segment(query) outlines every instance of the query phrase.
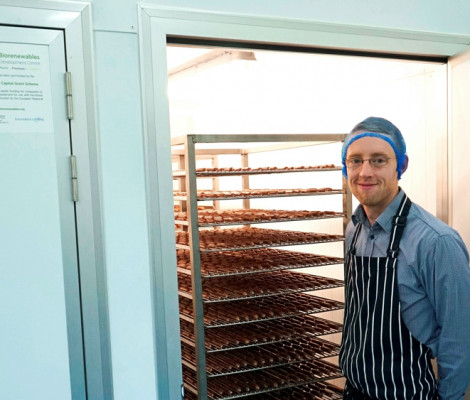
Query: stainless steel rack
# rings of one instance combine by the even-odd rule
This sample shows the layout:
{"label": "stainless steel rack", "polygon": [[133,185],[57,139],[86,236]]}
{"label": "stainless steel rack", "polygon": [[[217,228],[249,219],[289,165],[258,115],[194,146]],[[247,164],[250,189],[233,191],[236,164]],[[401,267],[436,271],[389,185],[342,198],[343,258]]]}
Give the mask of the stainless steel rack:
{"label": "stainless steel rack", "polygon": [[[201,177],[228,176],[249,175],[263,174],[262,175],[277,173],[309,172],[316,171],[337,171],[342,169],[340,167],[332,166],[323,167],[315,166],[309,166],[301,168],[289,167],[261,168],[253,169],[248,167],[232,168],[229,170],[221,170],[220,168],[200,169],[196,169],[196,176]],[[177,170],[173,172],[173,176],[186,176],[186,170]]]}
{"label": "stainless steel rack", "polygon": [[[232,191],[230,193],[221,191],[199,191],[197,194],[197,200],[225,200],[229,199],[233,200],[238,199],[269,198],[299,196],[310,196],[314,195],[318,196],[322,195],[343,194],[342,190],[311,190],[299,189],[277,190],[276,193],[270,193],[270,190],[261,190],[253,191],[247,188],[246,190]],[[186,200],[189,196],[184,192],[176,192],[174,196],[174,200]]]}
{"label": "stainless steel rack", "polygon": [[[201,253],[200,266],[202,278],[238,276],[256,274],[263,272],[271,272],[295,269],[300,269],[318,267],[330,265],[341,264],[344,262],[343,258],[307,253],[283,250],[276,248],[260,248],[246,250],[242,252],[238,251],[205,252]],[[177,253],[177,270],[179,273],[191,275],[191,266],[189,250],[179,250]]]}
{"label": "stainless steel rack", "polygon": [[[286,246],[313,245],[320,243],[343,242],[343,235],[260,228],[251,225],[342,218],[343,232],[351,213],[351,197],[343,180],[340,188],[293,188],[270,190],[250,188],[250,176],[295,173],[339,172],[341,168],[333,164],[302,167],[249,167],[249,155],[339,142],[345,138],[344,134],[296,135],[190,135],[173,139],[175,222],[177,229],[177,248],[183,372],[187,399],[293,398],[315,394],[316,398],[333,399],[341,397],[341,390],[322,381],[342,376],[336,365],[319,359],[338,355],[338,345],[318,337],[341,332],[341,324],[313,315],[322,312],[343,309],[343,302],[313,295],[307,292],[342,287],[342,280],[301,273],[302,269],[343,263],[342,253],[336,257],[292,251]],[[342,210],[324,212],[251,209],[250,199],[309,196],[341,195]],[[219,190],[219,179],[240,176],[243,189],[227,191]],[[240,166],[218,168],[218,158],[224,155],[240,155]],[[242,200],[243,206],[237,210],[220,211],[220,202],[225,200]],[[212,189],[198,190],[199,178],[212,180]],[[209,159],[213,164],[208,168],[198,168],[199,159]],[[213,207],[200,207],[199,202],[212,202]]]}
{"label": "stainless steel rack", "polygon": [[[257,395],[252,395],[248,397],[251,400],[311,400],[315,399],[330,400],[338,400],[343,398],[342,390],[333,385],[329,384],[326,382],[317,382],[313,383],[302,385],[287,389],[274,392],[267,392]],[[197,400],[197,395],[188,391],[185,396],[185,399],[190,400]]]}
{"label": "stainless steel rack", "polygon": [[[289,389],[309,384],[341,377],[341,373],[337,366],[331,363],[321,360],[312,360],[308,361],[283,365],[275,368],[254,370],[249,373],[237,374],[214,377],[209,380],[207,388],[208,398],[216,400],[224,400],[241,398]],[[186,388],[200,397],[199,390],[196,385],[194,370],[183,365],[183,375],[187,380]]]}
{"label": "stainless steel rack", "polygon": [[[248,276],[221,277],[203,281],[203,299],[206,304],[244,299],[264,298],[284,294],[297,293],[315,291],[344,286],[341,280],[319,276],[303,274],[298,272],[282,271],[277,272],[267,272]],[[179,275],[179,292],[180,296],[192,299],[191,281],[189,275]]]}
{"label": "stainless steel rack", "polygon": [[[311,360],[335,356],[339,354],[339,345],[320,338],[306,336],[286,341],[264,344],[260,346],[242,347],[232,350],[221,351],[214,353],[208,353],[206,358],[207,362],[207,373],[208,377],[224,376],[294,364]],[[193,346],[183,343],[182,345],[183,361],[184,364],[194,369],[196,368],[196,361]]]}
{"label": "stainless steel rack", "polygon": [[[218,210],[203,210],[198,213],[198,221],[199,227],[227,226],[244,224],[248,222],[252,224],[260,224],[312,220],[345,217],[344,213],[340,212],[315,212],[303,210],[294,214],[288,210],[276,210],[276,213],[272,210],[256,210],[250,209],[248,216],[246,210],[231,210],[232,218],[223,218],[221,214]],[[178,212],[175,217],[175,225],[188,226],[188,216],[186,212]]]}
{"label": "stainless steel rack", "polygon": [[[223,327],[217,327],[206,330],[206,354],[227,350],[237,349],[292,340],[307,336],[311,337],[322,336],[342,332],[342,324],[311,315],[302,315],[288,318],[264,321],[246,325],[231,325]],[[193,324],[181,319],[181,342],[195,346]]]}
{"label": "stainless steel rack", "polygon": [[[240,300],[236,302],[235,306],[233,302],[223,303],[214,303],[204,304],[203,311],[203,318],[204,328],[208,328],[242,324],[287,318],[288,317],[319,313],[330,311],[343,309],[344,305],[342,302],[317,296],[298,293],[274,297],[267,297],[259,299]],[[193,300],[182,297],[180,299],[180,318],[193,323],[202,315],[196,313],[196,318],[194,317],[193,306]],[[194,333],[198,334],[196,328]]]}

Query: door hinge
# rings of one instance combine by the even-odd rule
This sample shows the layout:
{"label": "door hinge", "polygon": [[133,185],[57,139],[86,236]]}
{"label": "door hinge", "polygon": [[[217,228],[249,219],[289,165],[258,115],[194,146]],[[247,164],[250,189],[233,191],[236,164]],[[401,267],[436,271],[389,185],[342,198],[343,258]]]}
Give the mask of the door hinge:
{"label": "door hinge", "polygon": [[65,80],[66,94],[67,114],[68,119],[71,120],[73,119],[73,108],[72,87],[72,83],[71,72],[67,71],[66,73],[65,71]]}
{"label": "door hinge", "polygon": [[72,198],[74,202],[78,202],[78,184],[77,169],[77,165],[76,156],[72,155],[70,157],[71,173],[72,193]]}

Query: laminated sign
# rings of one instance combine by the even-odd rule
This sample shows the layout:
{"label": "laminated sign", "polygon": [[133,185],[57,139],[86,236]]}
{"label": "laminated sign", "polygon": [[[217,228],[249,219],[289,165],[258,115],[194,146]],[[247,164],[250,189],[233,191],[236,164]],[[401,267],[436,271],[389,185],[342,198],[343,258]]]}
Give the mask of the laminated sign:
{"label": "laminated sign", "polygon": [[49,132],[53,130],[52,109],[48,46],[13,43],[0,43],[0,133],[33,133]]}

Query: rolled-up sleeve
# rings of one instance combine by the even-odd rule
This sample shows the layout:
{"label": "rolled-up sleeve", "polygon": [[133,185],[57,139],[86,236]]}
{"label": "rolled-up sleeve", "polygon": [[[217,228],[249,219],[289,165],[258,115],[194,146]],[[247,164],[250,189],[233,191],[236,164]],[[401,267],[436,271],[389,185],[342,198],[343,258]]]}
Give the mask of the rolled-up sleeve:
{"label": "rolled-up sleeve", "polygon": [[466,390],[470,383],[470,273],[468,253],[462,241],[458,235],[446,234],[438,237],[430,248],[426,258],[426,267],[421,271],[429,298],[434,307],[435,314],[438,325],[437,341],[438,387],[440,398],[444,400],[459,400],[463,398]]}

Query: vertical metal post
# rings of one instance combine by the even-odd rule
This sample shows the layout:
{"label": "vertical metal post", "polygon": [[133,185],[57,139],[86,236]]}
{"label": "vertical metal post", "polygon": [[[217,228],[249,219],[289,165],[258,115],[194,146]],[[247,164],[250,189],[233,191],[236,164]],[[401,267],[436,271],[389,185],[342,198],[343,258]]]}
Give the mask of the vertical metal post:
{"label": "vertical metal post", "polygon": [[[212,188],[214,191],[218,191],[220,187],[219,184],[219,177],[217,176],[212,178]],[[217,168],[218,168],[219,164],[219,159],[217,155],[213,155],[211,160],[212,162],[212,167]],[[220,202],[219,200],[215,200],[213,201],[214,207],[217,210],[221,209],[220,208]]]}
{"label": "vertical metal post", "polygon": [[[248,153],[245,152],[241,154],[241,166],[243,167],[247,167],[249,166],[249,162]],[[250,188],[249,175],[242,175],[242,189],[248,189]],[[243,208],[246,209],[250,209],[250,199],[243,199]]]}
{"label": "vertical metal post", "polygon": [[202,287],[200,257],[199,229],[198,218],[197,195],[196,168],[195,139],[194,135],[187,135],[185,139],[185,164],[187,176],[186,183],[188,222],[190,252],[191,274],[193,305],[193,310],[196,360],[197,370],[197,379],[198,399],[203,400],[207,400],[207,385],[205,343],[204,324],[204,317],[202,295]]}
{"label": "vertical metal post", "polygon": [[[186,188],[187,177],[186,175],[178,178],[178,190],[180,191],[184,191],[188,188]],[[178,158],[178,169],[183,170],[185,167],[185,156],[183,155],[179,155]],[[187,202],[183,201],[179,201],[180,209],[180,211],[184,212],[187,211]]]}
{"label": "vertical metal post", "polygon": [[[343,175],[342,179],[343,197],[343,209],[346,213],[343,217],[343,232],[345,235],[347,225],[350,220],[351,220],[352,214],[352,195],[349,188],[347,180]],[[345,246],[346,246],[345,241],[344,244],[344,254],[346,254],[346,250]]]}

